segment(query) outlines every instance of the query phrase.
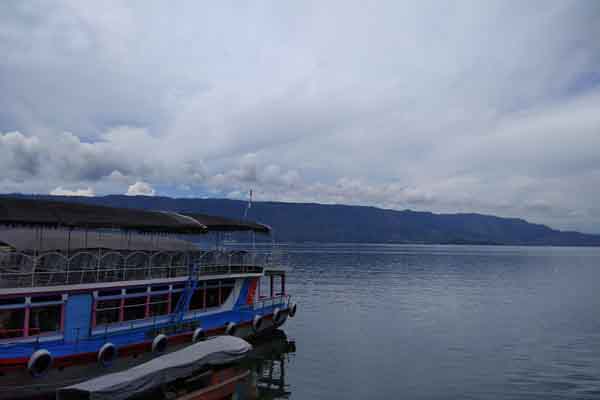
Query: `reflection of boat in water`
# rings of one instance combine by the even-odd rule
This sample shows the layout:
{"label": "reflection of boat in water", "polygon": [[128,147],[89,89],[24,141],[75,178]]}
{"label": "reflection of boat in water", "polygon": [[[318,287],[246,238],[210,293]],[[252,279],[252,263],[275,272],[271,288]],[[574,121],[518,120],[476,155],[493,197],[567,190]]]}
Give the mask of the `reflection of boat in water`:
{"label": "reflection of boat in water", "polygon": [[268,340],[256,339],[260,342],[255,347],[255,352],[250,355],[253,361],[253,369],[255,372],[255,381],[256,389],[260,399],[283,399],[288,398],[291,394],[286,383],[286,364],[288,361],[288,355],[296,352],[296,346],[294,341],[289,341],[284,332],[280,330],[275,330],[272,339]]}
{"label": "reflection of boat in water", "polygon": [[[285,288],[285,272],[275,254],[267,252],[208,250],[200,248],[173,236],[238,231],[269,233],[270,228],[264,225],[196,214],[185,215],[167,212],[156,212],[34,200],[0,198],[0,225],[11,227],[0,232],[3,249],[0,253],[0,389],[3,398],[13,399],[39,396],[82,380],[130,368],[162,355],[175,351],[210,336],[226,334],[247,338],[263,334],[283,324],[296,311]],[[28,229],[28,238],[22,231]]]}

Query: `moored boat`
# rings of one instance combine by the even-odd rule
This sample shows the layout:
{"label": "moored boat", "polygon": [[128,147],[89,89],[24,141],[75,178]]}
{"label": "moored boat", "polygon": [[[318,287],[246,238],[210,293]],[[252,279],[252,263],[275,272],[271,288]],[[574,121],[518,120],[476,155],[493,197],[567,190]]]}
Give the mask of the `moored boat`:
{"label": "moored boat", "polygon": [[[251,341],[253,348],[241,362],[217,367],[203,373],[190,376],[186,379],[177,381],[172,384],[165,385],[156,393],[142,395],[139,400],[209,400],[216,400],[235,399],[239,400],[264,399],[287,399],[292,395],[286,382],[286,365],[289,360],[287,355],[296,351],[295,342],[289,340],[283,330],[275,330],[272,335],[255,338]],[[136,397],[128,400],[138,400]]]}
{"label": "moored boat", "polygon": [[[56,392],[56,400],[119,400],[142,399],[161,389],[178,381],[192,380],[196,374],[201,378],[205,376],[211,376],[212,385],[232,376],[226,376],[220,371],[220,367],[234,364],[242,359],[251,351],[252,347],[249,343],[240,338],[229,336],[218,336],[205,341],[196,343],[188,347],[156,358],[125,371],[108,374],[60,389]],[[214,368],[218,370],[211,374],[210,368]]]}
{"label": "moored boat", "polygon": [[0,231],[0,390],[2,398],[27,398],[52,393],[58,388],[97,376],[130,368],[160,355],[177,350],[210,336],[226,334],[244,337],[259,335],[283,324],[297,310],[285,288],[285,264],[279,251],[259,252],[249,250],[227,251],[222,248],[202,249],[183,239],[179,235],[201,235],[237,231],[269,234],[271,228],[261,224],[195,214],[145,211],[46,201],[2,198],[0,202],[0,224],[9,228]]}

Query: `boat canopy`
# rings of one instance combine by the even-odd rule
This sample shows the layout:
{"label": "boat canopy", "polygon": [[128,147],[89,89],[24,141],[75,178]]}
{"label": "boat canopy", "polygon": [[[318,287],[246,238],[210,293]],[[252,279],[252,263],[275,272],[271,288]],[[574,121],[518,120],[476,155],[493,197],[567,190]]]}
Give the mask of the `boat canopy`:
{"label": "boat canopy", "polygon": [[194,243],[170,236],[155,237],[154,235],[135,234],[128,234],[117,232],[92,232],[88,233],[81,230],[75,230],[69,233],[64,230],[50,229],[44,231],[43,235],[37,235],[34,230],[26,228],[16,228],[12,229],[0,229],[0,251],[5,247],[17,251],[31,252],[64,251],[73,251],[96,249],[123,251],[175,251],[184,252],[201,250]]}
{"label": "boat canopy", "polygon": [[250,231],[267,234],[272,230],[269,226],[255,222],[239,220],[197,213],[178,213],[170,211],[154,211],[126,208],[111,207],[73,202],[64,202],[41,199],[30,199],[11,197],[0,197],[0,224],[12,226],[33,227],[45,227],[83,229],[118,229],[127,231],[172,233],[177,234],[202,234],[210,231],[215,232]]}
{"label": "boat canopy", "polygon": [[207,227],[209,232],[213,231],[217,232],[248,231],[252,231],[258,233],[269,234],[271,230],[270,226],[251,221],[245,221],[227,218],[225,217],[194,213],[185,213],[185,215],[193,218],[203,225]]}
{"label": "boat canopy", "polygon": [[70,202],[62,202],[46,200],[1,197],[0,202],[0,224],[13,226],[46,227],[92,229],[117,229],[129,231],[174,233],[175,234],[202,234],[208,231],[207,227],[194,218],[173,212],[161,211],[151,211],[135,209],[110,207]]}

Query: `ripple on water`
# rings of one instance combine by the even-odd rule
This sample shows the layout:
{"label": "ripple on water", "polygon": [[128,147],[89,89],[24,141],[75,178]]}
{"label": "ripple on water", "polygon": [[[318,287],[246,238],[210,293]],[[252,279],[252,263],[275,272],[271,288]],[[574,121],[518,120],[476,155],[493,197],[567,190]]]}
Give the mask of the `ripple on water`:
{"label": "ripple on water", "polygon": [[294,269],[289,278],[289,291],[300,305],[298,315],[286,325],[286,330],[297,340],[298,352],[287,369],[293,398],[357,399],[362,398],[385,399],[394,398],[427,399],[466,398],[489,399],[570,399],[600,397],[600,318],[600,295],[596,285],[600,280],[600,249],[491,247],[450,246],[303,245],[290,247]]}

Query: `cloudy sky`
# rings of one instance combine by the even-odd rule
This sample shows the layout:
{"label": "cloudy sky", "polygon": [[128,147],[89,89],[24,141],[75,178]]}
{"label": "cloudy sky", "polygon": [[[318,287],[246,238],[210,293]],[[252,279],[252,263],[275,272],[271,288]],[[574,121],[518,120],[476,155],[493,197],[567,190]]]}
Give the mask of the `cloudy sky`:
{"label": "cloudy sky", "polygon": [[98,195],[111,193],[240,198],[253,187],[256,199],[358,204],[446,212],[480,212],[525,218],[559,228],[600,232],[600,1],[554,1],[348,1],[198,2],[110,1],[0,1],[0,192],[14,192]]}

